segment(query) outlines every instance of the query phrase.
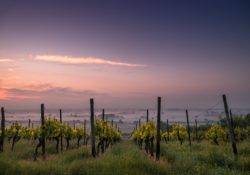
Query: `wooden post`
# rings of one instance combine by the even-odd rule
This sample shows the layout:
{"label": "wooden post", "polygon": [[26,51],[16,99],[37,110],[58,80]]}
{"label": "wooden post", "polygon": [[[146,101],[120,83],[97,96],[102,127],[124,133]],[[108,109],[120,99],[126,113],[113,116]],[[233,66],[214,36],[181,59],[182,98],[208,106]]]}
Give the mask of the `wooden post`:
{"label": "wooden post", "polygon": [[[45,123],[44,108],[44,104],[41,104],[41,126],[42,130],[46,129],[44,127]],[[42,153],[44,159],[45,157],[45,137],[42,137]]]}
{"label": "wooden post", "polygon": [[138,122],[139,127],[140,129],[141,124],[141,120],[140,118]]}
{"label": "wooden post", "polygon": [[[230,121],[233,128],[234,129],[234,125],[233,116],[231,108],[229,112],[230,112]],[[233,130],[233,131],[234,131],[235,130]]]}
{"label": "wooden post", "polygon": [[229,127],[230,138],[232,146],[233,152],[235,156],[236,159],[237,157],[237,155],[238,153],[235,139],[233,132],[234,134],[232,123],[231,124],[230,119],[228,107],[227,99],[225,94],[223,94],[223,100],[225,111],[227,121],[228,129]]}
{"label": "wooden post", "polygon": [[169,122],[167,118],[167,140],[169,141],[170,140],[169,135]]}
{"label": "wooden post", "polygon": [[149,110],[147,108],[146,118],[146,122],[150,121],[149,120]]}
{"label": "wooden post", "polygon": [[[60,142],[61,150],[62,153],[63,149],[63,136],[61,132]],[[62,110],[60,108],[59,112],[60,118],[60,122],[62,125]]]}
{"label": "wooden post", "polygon": [[113,127],[113,119],[111,122],[111,126]]}
{"label": "wooden post", "polygon": [[1,131],[0,146],[0,152],[3,152],[4,148],[4,144],[5,132],[5,114],[3,106],[1,109]]}
{"label": "wooden post", "polygon": [[106,110],[102,109],[102,121],[106,120],[105,119],[105,111]]}
{"label": "wooden post", "polygon": [[[105,149],[105,141],[102,139],[100,143],[101,143],[101,152],[104,153]],[[102,109],[102,120],[104,123],[105,119],[105,111],[106,110]],[[102,132],[104,135],[105,130],[103,126]],[[99,149],[98,147],[98,151],[99,153]],[[117,127],[117,126],[116,125],[116,127]]]}
{"label": "wooden post", "polygon": [[96,156],[95,141],[95,129],[94,114],[94,100],[92,97],[90,100],[90,114],[91,130],[91,140],[92,152],[92,156],[94,157]]}
{"label": "wooden post", "polygon": [[189,143],[190,148],[191,147],[191,143],[190,130],[189,121],[189,117],[188,110],[186,110],[186,114],[187,126],[188,135]]}
{"label": "wooden post", "polygon": [[135,129],[137,130],[137,124],[138,126],[137,122],[136,125]]}
{"label": "wooden post", "polygon": [[31,119],[29,119],[28,122],[28,128],[30,128],[31,124]]}
{"label": "wooden post", "polygon": [[196,141],[198,141],[198,131],[197,120],[195,118],[195,129]]}
{"label": "wooden post", "polygon": [[233,117],[232,110],[230,108],[230,121],[233,129],[233,133],[235,140],[236,143],[235,133],[234,129],[235,131],[235,127]]}
{"label": "wooden post", "polygon": [[86,120],[84,120],[84,145],[87,145],[87,139],[86,126]]}
{"label": "wooden post", "polygon": [[156,144],[156,160],[159,160],[160,156],[160,141],[161,137],[160,133],[160,129],[161,125],[160,127],[161,123],[160,125],[161,119],[161,97],[158,97],[157,102],[157,107],[158,105],[157,110],[157,129]]}

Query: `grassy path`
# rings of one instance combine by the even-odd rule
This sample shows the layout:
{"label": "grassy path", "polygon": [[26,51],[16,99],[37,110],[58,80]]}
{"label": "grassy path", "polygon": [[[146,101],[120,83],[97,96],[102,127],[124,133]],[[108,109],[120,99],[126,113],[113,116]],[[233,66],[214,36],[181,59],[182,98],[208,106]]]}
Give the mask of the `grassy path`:
{"label": "grassy path", "polygon": [[161,150],[161,161],[156,162],[148,156],[133,143],[130,141],[122,141],[111,148],[104,154],[95,159],[90,155],[90,148],[82,147],[78,149],[72,149],[61,154],[55,154],[54,150],[54,145],[47,145],[47,151],[49,154],[45,161],[40,159],[35,162],[32,159],[32,154],[35,148],[26,142],[21,142],[17,144],[14,152],[13,153],[7,148],[3,154],[0,154],[0,175],[54,175],[72,174],[75,175],[164,175],[168,174],[181,175],[206,174],[213,175],[245,175],[250,174],[250,152],[249,141],[246,141],[239,144],[239,153],[240,157],[236,163],[232,158],[230,144],[218,146],[212,145],[207,142],[197,143],[193,143],[191,151],[186,143],[181,146],[178,142],[162,143]]}
{"label": "grassy path", "polygon": [[[37,163],[31,160],[33,149],[32,147],[28,147],[23,143],[18,144],[14,153],[7,151],[3,154],[0,155],[0,175],[34,175],[38,174],[42,175],[47,174],[71,174],[94,175],[110,175],[114,174],[125,175],[153,175],[151,174],[165,175],[167,170],[165,165],[162,163],[157,163],[142,153],[132,142],[128,141],[124,141],[115,145],[104,154],[95,159],[91,157],[89,149],[85,148],[76,149],[70,150],[60,155],[53,154],[47,157],[45,161],[38,159]],[[47,151],[53,150],[50,146]]]}
{"label": "grassy path", "polygon": [[167,170],[163,164],[154,162],[140,151],[135,145],[128,141],[123,142],[118,144],[108,151],[102,156],[95,160],[92,159],[84,163],[85,167],[81,166],[79,162],[74,163],[79,166],[71,167],[71,171],[73,174],[77,174],[78,170],[84,174],[104,174],[111,175],[109,174],[134,175],[150,175],[154,174],[165,175]]}

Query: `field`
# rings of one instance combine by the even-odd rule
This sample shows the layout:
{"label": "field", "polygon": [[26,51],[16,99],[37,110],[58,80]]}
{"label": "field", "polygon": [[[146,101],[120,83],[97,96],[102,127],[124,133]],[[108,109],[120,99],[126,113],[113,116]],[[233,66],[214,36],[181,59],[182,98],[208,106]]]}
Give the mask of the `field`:
{"label": "field", "polygon": [[100,154],[96,159],[91,156],[91,150],[89,146],[82,146],[79,148],[72,147],[68,150],[58,154],[55,152],[54,143],[47,143],[46,153],[47,155],[45,161],[40,156],[37,161],[33,161],[34,146],[32,142],[24,140],[17,142],[13,153],[10,148],[10,143],[7,142],[4,147],[5,151],[0,154],[0,175],[18,175],[59,174],[91,174],[96,175],[101,174],[108,175],[117,174],[126,175],[128,174],[145,175],[160,174],[158,175],[173,174],[224,174],[226,175],[233,174],[237,175],[250,174],[250,140],[248,139],[238,143],[238,148],[239,156],[237,161],[234,161],[231,149],[229,143],[223,143],[223,145],[214,145],[207,141],[203,141],[199,143],[193,142],[190,150],[187,142],[184,142],[181,146],[178,141],[173,141],[166,144],[165,142],[161,142],[161,154],[160,161],[156,161],[142,150],[131,140],[124,140],[110,147],[104,154]]}
{"label": "field", "polygon": [[188,111],[186,109],[187,125],[177,123],[169,125],[168,121],[165,123],[160,121],[160,98],[158,98],[158,109],[157,122],[150,120],[147,115],[145,123],[139,119],[135,126],[134,130],[130,133],[123,134],[117,124],[112,121],[105,120],[105,114],[103,109],[102,118],[95,120],[94,116],[93,99],[90,100],[90,132],[86,128],[86,119],[81,127],[71,126],[68,123],[62,121],[62,115],[60,109],[60,120],[44,116],[44,104],[41,105],[41,125],[35,128],[31,126],[29,121],[28,126],[23,126],[17,122],[15,122],[5,128],[5,121],[4,108],[1,109],[2,115],[1,125],[0,160],[0,175],[29,175],[48,174],[52,175],[56,174],[61,175],[65,174],[80,175],[96,175],[100,174],[109,175],[161,175],[172,174],[176,175],[191,174],[204,174],[246,175],[250,173],[250,114],[243,116],[235,116],[226,109],[226,118],[222,118],[215,124],[196,125],[189,125],[189,118]]}

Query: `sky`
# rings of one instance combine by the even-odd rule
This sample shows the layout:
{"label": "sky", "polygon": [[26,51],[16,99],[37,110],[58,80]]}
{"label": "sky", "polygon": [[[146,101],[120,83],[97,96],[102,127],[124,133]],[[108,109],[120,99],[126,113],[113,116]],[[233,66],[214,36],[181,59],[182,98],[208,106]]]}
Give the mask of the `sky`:
{"label": "sky", "polygon": [[94,98],[97,107],[114,108],[148,108],[155,107],[157,95],[163,97],[164,108],[208,108],[218,103],[222,104],[221,94],[227,94],[231,106],[237,108],[250,108],[250,57],[250,1],[238,0],[182,0],[169,1],[151,0],[98,0],[65,1],[29,0],[0,0],[0,105],[12,109],[27,109],[38,108],[41,102],[50,108],[89,108],[89,98]]}

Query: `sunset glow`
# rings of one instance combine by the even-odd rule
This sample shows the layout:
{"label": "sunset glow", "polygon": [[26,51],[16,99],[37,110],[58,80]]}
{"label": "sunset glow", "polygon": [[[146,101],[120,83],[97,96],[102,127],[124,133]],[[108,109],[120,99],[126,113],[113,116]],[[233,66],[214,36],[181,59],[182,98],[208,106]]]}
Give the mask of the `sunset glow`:
{"label": "sunset glow", "polygon": [[40,1],[42,3],[20,2],[8,2],[0,4],[5,9],[9,9],[1,13],[0,24],[0,101],[2,105],[12,108],[32,108],[45,101],[52,108],[60,106],[60,102],[64,102],[66,107],[82,108],[87,106],[88,99],[92,97],[97,98],[100,106],[124,108],[128,107],[135,108],[155,107],[152,101],[158,95],[166,97],[166,107],[207,107],[219,100],[222,93],[230,95],[234,107],[249,107],[250,93],[249,44],[250,40],[248,10],[229,2],[210,6],[208,1],[203,6],[186,2],[181,4],[160,2],[153,5],[136,2],[118,3],[108,3],[104,6],[93,2],[78,3],[78,5],[69,3],[55,4],[56,8],[49,3]]}

